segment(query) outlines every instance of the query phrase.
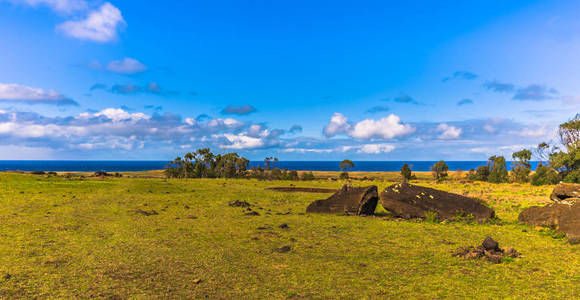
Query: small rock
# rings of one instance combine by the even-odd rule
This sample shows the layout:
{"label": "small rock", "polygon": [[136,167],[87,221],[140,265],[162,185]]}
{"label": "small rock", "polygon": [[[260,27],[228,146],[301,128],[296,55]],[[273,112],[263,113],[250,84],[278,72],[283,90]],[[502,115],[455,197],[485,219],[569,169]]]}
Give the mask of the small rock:
{"label": "small rock", "polygon": [[490,237],[486,237],[482,244],[482,245],[485,249],[486,250],[498,250],[499,248],[499,244]]}
{"label": "small rock", "polygon": [[289,229],[289,227],[286,223],[282,223],[284,224],[279,225],[279,228],[284,229]]}
{"label": "small rock", "polygon": [[189,209],[190,208],[187,204],[186,206],[185,204],[184,209]]}
{"label": "small rock", "polygon": [[282,246],[284,247],[274,249],[274,251],[279,253],[283,253],[287,252],[291,250],[291,247],[289,246]]}
{"label": "small rock", "polygon": [[137,209],[136,212],[143,215],[148,216],[154,215],[158,215],[158,214],[155,210],[147,211],[139,209]]}
{"label": "small rock", "polygon": [[5,280],[7,280],[13,277],[12,276],[11,274],[6,274],[3,278]]}
{"label": "small rock", "polygon": [[252,216],[257,216],[261,215],[259,213],[255,211],[251,211],[251,212],[246,213],[243,215]]}
{"label": "small rock", "polygon": [[197,219],[198,217],[192,215],[188,215],[183,218],[187,219]]}
{"label": "small rock", "polygon": [[194,284],[198,284],[202,282],[202,280],[198,278],[199,279],[194,279],[193,282]]}

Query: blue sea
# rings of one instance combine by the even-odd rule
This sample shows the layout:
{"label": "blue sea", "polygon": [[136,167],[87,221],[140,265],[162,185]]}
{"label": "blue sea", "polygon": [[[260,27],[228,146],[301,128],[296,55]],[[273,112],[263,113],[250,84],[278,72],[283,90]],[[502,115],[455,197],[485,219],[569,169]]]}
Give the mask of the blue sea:
{"label": "blue sea", "polygon": [[[0,160],[0,171],[63,171],[67,172],[80,171],[85,171],[90,172],[102,170],[109,172],[121,172],[136,171],[157,170],[164,169],[168,161],[97,161],[41,160]],[[404,163],[408,163],[413,171],[429,171],[435,161],[354,161],[355,167],[348,171],[399,171]],[[279,161],[272,167],[277,167],[283,169],[305,171],[340,171],[339,165],[339,161]],[[460,169],[465,171],[486,164],[486,161],[446,161],[450,170],[456,170]],[[264,161],[251,161],[249,166],[259,166],[264,167]],[[538,162],[532,162],[533,169],[537,167]],[[507,162],[508,168],[511,168],[511,163]]]}

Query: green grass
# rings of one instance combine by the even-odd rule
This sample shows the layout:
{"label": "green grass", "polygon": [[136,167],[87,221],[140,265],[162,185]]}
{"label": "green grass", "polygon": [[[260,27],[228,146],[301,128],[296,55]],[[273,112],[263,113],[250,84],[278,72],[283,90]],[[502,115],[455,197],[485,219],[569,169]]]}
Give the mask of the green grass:
{"label": "green grass", "polygon": [[[299,186],[339,188],[341,181],[292,182],[212,179],[168,180],[157,178],[70,178],[0,173],[0,298],[69,298],[73,297],[136,298],[284,299],[288,298],[347,299],[406,298],[577,298],[580,284],[580,247],[527,226],[517,225],[517,216],[524,207],[547,202],[552,187],[533,187],[529,185],[466,183],[451,180],[439,184],[425,177],[416,183],[479,198],[495,208],[502,225],[484,225],[453,222],[447,224],[397,220],[382,213],[374,217],[363,217],[304,214],[306,206],[313,200],[324,198],[328,194],[280,193],[264,188],[294,184]],[[487,235],[522,253],[523,257],[498,265],[452,257],[451,252],[458,247],[479,244]],[[374,181],[362,182],[354,181],[355,185],[377,184],[381,190],[395,180],[397,176],[374,174]],[[233,200],[247,200],[261,216],[245,216],[242,208],[227,206]],[[158,215],[146,216],[136,213],[137,209],[158,211]],[[291,246],[291,252],[279,253],[272,250],[286,245]],[[277,228],[287,222],[289,229]]]}

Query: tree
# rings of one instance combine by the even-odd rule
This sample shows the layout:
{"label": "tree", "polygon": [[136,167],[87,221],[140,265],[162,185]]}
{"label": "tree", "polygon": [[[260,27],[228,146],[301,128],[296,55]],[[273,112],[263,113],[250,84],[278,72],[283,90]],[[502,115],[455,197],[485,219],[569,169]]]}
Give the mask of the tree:
{"label": "tree", "polygon": [[432,173],[435,179],[440,180],[441,180],[448,176],[448,165],[442,160],[433,165],[431,168]]}
{"label": "tree", "polygon": [[513,153],[512,156],[513,163],[512,164],[512,176],[514,181],[519,182],[529,182],[529,175],[531,171],[531,166],[530,161],[532,156],[532,152],[528,149],[524,149]]}
{"label": "tree", "polygon": [[354,168],[354,164],[351,160],[345,159],[340,163],[340,169],[343,171],[345,171],[349,169]]}
{"label": "tree", "polygon": [[488,177],[488,181],[494,183],[501,183],[508,182],[508,173],[505,158],[502,156],[497,156],[493,156],[488,159],[492,163],[491,166],[490,172]]}
{"label": "tree", "polygon": [[412,171],[410,167],[409,167],[407,163],[406,163],[402,166],[401,171],[400,171],[404,181],[410,180],[412,177]]}
{"label": "tree", "polygon": [[348,180],[349,178],[349,173],[347,172],[341,172],[339,176],[339,179],[344,180]]}
{"label": "tree", "polygon": [[580,114],[577,114],[575,117],[566,122],[559,125],[558,132],[560,141],[560,145],[550,145],[547,143],[541,143],[536,151],[537,154],[540,159],[544,159],[548,155],[549,164],[552,168],[559,172],[564,181],[580,183]]}

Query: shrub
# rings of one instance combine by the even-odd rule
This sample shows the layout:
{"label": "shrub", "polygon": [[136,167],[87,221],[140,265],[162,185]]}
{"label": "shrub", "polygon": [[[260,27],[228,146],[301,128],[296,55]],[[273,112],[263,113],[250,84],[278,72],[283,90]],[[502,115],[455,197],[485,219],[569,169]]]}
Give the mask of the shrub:
{"label": "shrub", "polygon": [[556,171],[552,168],[548,166],[544,166],[540,163],[536,169],[535,173],[531,176],[531,184],[536,186],[541,185],[551,185],[556,184],[558,183],[560,179]]}
{"label": "shrub", "polygon": [[348,172],[341,172],[339,176],[339,179],[343,180],[347,180],[349,179],[349,175]]}
{"label": "shrub", "polygon": [[288,172],[288,179],[291,180],[298,180],[299,178],[297,171],[293,170],[292,170]]}
{"label": "shrub", "polygon": [[315,178],[312,172],[311,171],[309,172],[305,172],[301,174],[301,180],[306,181],[310,181],[315,179]]}
{"label": "shrub", "polygon": [[405,163],[402,167],[400,172],[402,176],[405,181],[410,180],[412,177],[412,171],[410,167],[409,167],[407,163]]}
{"label": "shrub", "polygon": [[270,171],[270,179],[275,180],[280,180],[282,177],[282,172],[279,168],[275,168]]}
{"label": "shrub", "polygon": [[580,183],[580,170],[577,169],[570,172],[564,177],[563,181],[569,183]]}
{"label": "shrub", "polygon": [[483,181],[487,181],[490,173],[490,170],[489,165],[483,165],[485,166],[480,166],[476,168],[475,175],[474,179],[477,180]]}
{"label": "shrub", "polygon": [[431,168],[432,173],[435,179],[440,180],[441,180],[448,176],[448,165],[442,160],[433,165]]}

